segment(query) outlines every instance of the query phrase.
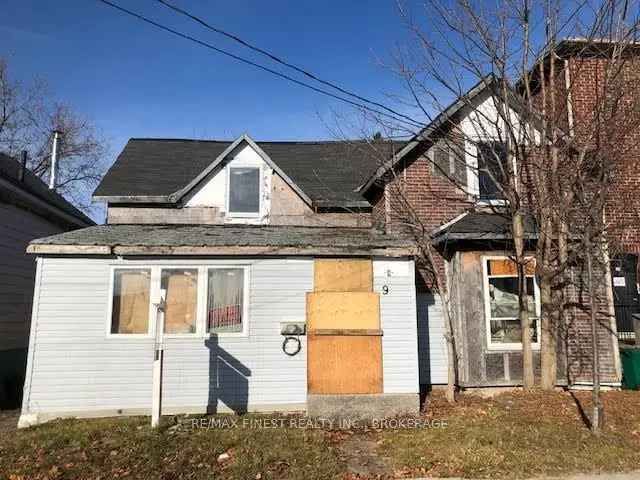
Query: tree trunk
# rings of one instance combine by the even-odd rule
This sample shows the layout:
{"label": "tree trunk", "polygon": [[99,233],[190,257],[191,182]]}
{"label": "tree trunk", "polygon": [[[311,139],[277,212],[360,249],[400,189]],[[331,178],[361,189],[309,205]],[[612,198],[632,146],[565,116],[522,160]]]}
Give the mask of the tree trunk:
{"label": "tree trunk", "polygon": [[597,309],[595,289],[593,274],[593,268],[592,249],[589,230],[587,230],[585,243],[587,263],[587,273],[588,289],[590,297],[591,340],[592,354],[592,368],[593,382],[592,401],[593,405],[592,409],[591,430],[595,435],[599,435],[600,431],[600,413],[601,409],[600,402],[600,386],[599,363],[599,350],[597,330]]}
{"label": "tree trunk", "polygon": [[553,390],[557,382],[557,369],[556,346],[554,331],[554,315],[557,315],[554,311],[554,305],[551,281],[548,274],[540,276],[540,296],[542,309],[541,322],[541,377],[540,381],[542,390]]}
{"label": "tree trunk", "polygon": [[516,212],[512,218],[512,227],[515,250],[515,254],[518,273],[518,282],[519,316],[522,334],[523,382],[523,388],[530,389],[534,387],[535,382],[534,378],[533,359],[531,343],[530,322],[527,293],[526,271],[524,249],[524,221],[522,213]]}

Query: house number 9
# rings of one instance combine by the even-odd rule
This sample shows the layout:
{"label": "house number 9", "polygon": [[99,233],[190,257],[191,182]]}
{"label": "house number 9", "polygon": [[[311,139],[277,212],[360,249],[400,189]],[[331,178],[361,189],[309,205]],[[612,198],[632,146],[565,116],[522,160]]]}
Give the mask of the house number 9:
{"label": "house number 9", "polygon": [[389,287],[387,285],[383,285],[382,290],[383,295],[387,295],[389,292]]}

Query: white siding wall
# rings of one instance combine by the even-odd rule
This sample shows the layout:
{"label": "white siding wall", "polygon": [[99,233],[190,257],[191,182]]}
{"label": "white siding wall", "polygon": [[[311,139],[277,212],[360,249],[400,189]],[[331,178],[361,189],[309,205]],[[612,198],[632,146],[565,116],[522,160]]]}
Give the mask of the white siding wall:
{"label": "white siding wall", "polygon": [[[374,291],[380,293],[381,325],[383,332],[382,342],[383,356],[383,385],[384,393],[418,393],[419,389],[418,368],[418,352],[416,302],[414,270],[413,261],[399,260],[374,260]],[[388,288],[388,293],[384,294],[384,285]]]}
{"label": "white siding wall", "polygon": [[30,212],[8,204],[0,204],[0,351],[4,350],[26,348],[28,344],[29,326],[33,294],[35,270],[35,257],[26,254],[26,246],[32,239],[63,232],[60,227],[47,221],[43,218]]}
{"label": "white siding wall", "polygon": [[419,293],[417,297],[419,358],[420,376],[420,385],[447,384],[447,360],[444,321],[440,296],[426,293]]}
{"label": "white siding wall", "polygon": [[[106,413],[121,409],[149,409],[151,404],[151,369],[153,354],[153,340],[144,338],[106,338],[110,265],[136,263],[104,259],[42,258],[41,263],[41,280],[36,301],[23,413],[102,411]],[[305,293],[313,289],[313,260],[264,259],[250,261],[249,337],[219,337],[214,349],[205,345],[205,338],[166,339],[163,399],[166,408],[203,410],[211,400],[221,406],[276,407],[280,405],[304,405],[306,401],[306,343],[303,338],[303,349],[296,357],[289,357],[281,351],[280,321],[303,321],[305,317]],[[179,265],[217,263],[202,261],[180,261]],[[170,260],[157,263],[170,264]]]}
{"label": "white siding wall", "polygon": [[[270,211],[271,189],[271,183],[273,172],[271,168],[250,145],[245,144],[236,154],[225,160],[225,166],[203,184],[186,202],[186,207],[217,207],[225,216],[225,221],[231,223],[265,223]],[[226,215],[227,207],[228,167],[256,167],[261,169],[260,214],[259,218],[248,218],[230,217]]]}

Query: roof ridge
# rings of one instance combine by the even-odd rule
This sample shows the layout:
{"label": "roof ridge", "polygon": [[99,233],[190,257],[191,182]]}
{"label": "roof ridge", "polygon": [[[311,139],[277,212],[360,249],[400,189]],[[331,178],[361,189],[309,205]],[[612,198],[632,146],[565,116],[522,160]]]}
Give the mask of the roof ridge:
{"label": "roof ridge", "polygon": [[[347,139],[343,140],[283,140],[285,141],[269,140],[264,141],[258,140],[254,140],[258,144],[266,144],[303,145],[324,144],[357,143],[366,142],[366,139]],[[177,138],[165,138],[143,137],[131,137],[128,141],[144,141],[177,142],[197,142],[220,143],[232,143],[237,139],[229,140],[201,139]],[[385,139],[386,140],[399,143],[405,143],[406,140]]]}

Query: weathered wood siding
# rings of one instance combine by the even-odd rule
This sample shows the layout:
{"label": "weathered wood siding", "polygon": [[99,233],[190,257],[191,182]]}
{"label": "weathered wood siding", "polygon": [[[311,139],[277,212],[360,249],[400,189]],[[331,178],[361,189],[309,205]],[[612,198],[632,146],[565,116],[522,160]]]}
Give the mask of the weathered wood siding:
{"label": "weathered wood siding", "polygon": [[34,284],[35,268],[35,257],[26,254],[27,244],[33,239],[63,232],[62,228],[33,213],[8,204],[0,204],[0,350],[26,349],[28,345],[29,329]]}

